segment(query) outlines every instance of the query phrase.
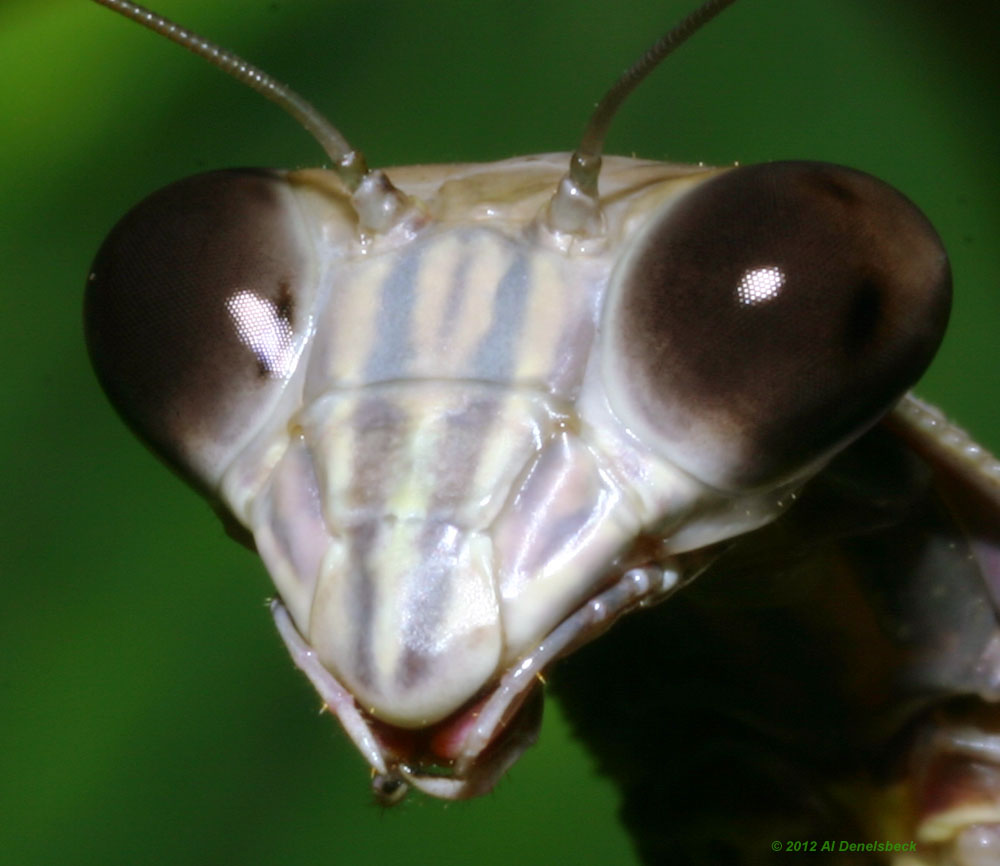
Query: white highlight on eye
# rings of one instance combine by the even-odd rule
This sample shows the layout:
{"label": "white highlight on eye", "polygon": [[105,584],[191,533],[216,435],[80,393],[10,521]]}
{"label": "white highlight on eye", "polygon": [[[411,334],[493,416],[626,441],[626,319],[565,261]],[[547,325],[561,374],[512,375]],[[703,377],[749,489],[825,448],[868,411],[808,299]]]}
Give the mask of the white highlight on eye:
{"label": "white highlight on eye", "polygon": [[737,289],[737,298],[741,304],[749,306],[760,304],[776,298],[785,282],[785,275],[779,267],[771,266],[751,269],[744,272],[740,279]]}
{"label": "white highlight on eye", "polygon": [[266,372],[275,378],[288,378],[294,370],[297,352],[294,343],[294,332],[289,322],[279,314],[278,307],[272,300],[260,297],[247,289],[235,293],[226,300],[226,307],[235,325],[239,340],[250,349]]}

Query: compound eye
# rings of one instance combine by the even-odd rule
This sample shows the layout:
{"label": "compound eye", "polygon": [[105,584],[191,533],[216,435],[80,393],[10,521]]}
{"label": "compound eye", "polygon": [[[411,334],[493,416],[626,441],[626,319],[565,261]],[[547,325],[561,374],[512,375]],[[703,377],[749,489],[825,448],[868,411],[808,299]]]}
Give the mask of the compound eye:
{"label": "compound eye", "polygon": [[950,311],[951,278],[945,250],[933,227],[908,199],[877,179],[858,171],[821,163],[789,162],[735,168],[703,183],[663,210],[625,255],[613,274],[602,326],[602,372],[611,406],[628,428],[658,452],[708,484],[731,491],[754,488],[802,475],[871,426],[924,371],[940,343]]}
{"label": "compound eye", "polygon": [[159,190],[129,212],[110,233],[94,260],[85,295],[85,324],[88,349],[101,385],[122,417],[157,453],[198,486],[211,489],[236,451],[264,421],[294,370],[306,336],[315,278],[311,246],[291,190],[280,174],[254,170],[233,170],[191,177]]}

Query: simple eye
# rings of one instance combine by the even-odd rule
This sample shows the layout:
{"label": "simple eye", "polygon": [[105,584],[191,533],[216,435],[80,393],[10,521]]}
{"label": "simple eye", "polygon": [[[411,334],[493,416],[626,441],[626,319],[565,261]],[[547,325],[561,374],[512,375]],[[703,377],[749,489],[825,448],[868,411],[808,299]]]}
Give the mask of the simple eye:
{"label": "simple eye", "polygon": [[602,324],[602,372],[611,405],[624,423],[656,450],[708,484],[725,489],[748,489],[798,475],[867,429],[924,371],[942,338],[950,309],[951,279],[945,250],[932,226],[910,201],[887,185],[864,173],[823,163],[789,162],[735,168],[696,187],[655,219],[615,268]]}
{"label": "simple eye", "polygon": [[239,445],[257,429],[293,372],[306,335],[314,279],[311,249],[289,186],[276,172],[236,170],[194,176],[159,190],[129,212],[108,235],[93,264],[85,296],[85,328],[90,356],[104,390],[127,423],[168,462],[199,486],[211,487]]}

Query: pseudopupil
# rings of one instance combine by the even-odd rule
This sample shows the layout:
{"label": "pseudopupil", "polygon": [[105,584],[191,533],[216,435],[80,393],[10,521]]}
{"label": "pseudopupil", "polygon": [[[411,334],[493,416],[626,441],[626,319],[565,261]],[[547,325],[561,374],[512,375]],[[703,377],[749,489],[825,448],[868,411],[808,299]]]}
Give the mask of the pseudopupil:
{"label": "pseudopupil", "polygon": [[907,199],[884,183],[857,171],[819,163],[790,162],[738,168],[717,176],[691,191],[645,233],[612,280],[607,327],[610,352],[604,362],[611,400],[627,424],[633,424],[669,457],[707,483],[726,488],[748,489],[796,474],[869,427],[922,373],[941,341],[950,306],[950,274],[942,243],[927,220]]}

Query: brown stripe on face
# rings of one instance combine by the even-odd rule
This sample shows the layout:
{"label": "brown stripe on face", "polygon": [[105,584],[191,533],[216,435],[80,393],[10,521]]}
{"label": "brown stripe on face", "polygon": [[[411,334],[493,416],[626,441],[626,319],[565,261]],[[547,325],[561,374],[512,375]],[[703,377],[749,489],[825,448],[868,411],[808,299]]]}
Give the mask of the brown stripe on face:
{"label": "brown stripe on face", "polygon": [[470,295],[469,288],[469,272],[475,265],[474,258],[466,252],[461,255],[459,263],[451,282],[446,303],[443,308],[443,314],[440,319],[436,331],[436,338],[443,343],[448,339],[458,326],[463,316],[466,312],[465,307]]}
{"label": "brown stripe on face", "polygon": [[447,418],[445,434],[438,443],[434,460],[435,486],[427,508],[429,518],[441,511],[442,522],[432,518],[426,522],[419,540],[420,563],[427,568],[408,583],[407,608],[418,612],[411,620],[403,641],[406,649],[397,673],[397,682],[408,689],[416,684],[428,667],[427,660],[452,595],[453,583],[449,579],[468,529],[447,521],[472,486],[497,413],[498,399],[488,397],[475,400]]}
{"label": "brown stripe on face", "polygon": [[389,490],[388,473],[395,467],[393,458],[399,450],[399,444],[404,438],[410,426],[406,414],[393,402],[377,396],[368,396],[359,401],[351,420],[356,446],[353,450],[353,464],[350,484],[346,492],[347,504],[374,515],[383,513]]}
{"label": "brown stripe on face", "polygon": [[412,365],[413,353],[412,331],[414,318],[415,288],[424,248],[419,245],[408,250],[389,272],[381,283],[379,309],[374,326],[374,337],[364,371],[364,381],[371,382],[395,379],[407,375]]}
{"label": "brown stripe on face", "polygon": [[348,560],[350,564],[350,573],[348,577],[348,605],[356,613],[354,651],[350,669],[361,684],[370,689],[376,688],[377,670],[373,652],[372,639],[376,606],[374,579],[368,565],[380,525],[373,520],[366,520],[352,528],[348,536]]}
{"label": "brown stripe on face", "polygon": [[385,508],[391,474],[395,461],[391,458],[398,452],[398,444],[408,426],[406,416],[395,404],[376,396],[360,400],[351,422],[356,442],[350,485],[347,491],[348,504],[361,510],[365,516],[359,523],[347,528],[350,574],[345,576],[351,609],[356,612],[354,662],[352,669],[360,681],[370,688],[375,688],[377,672],[372,643],[374,638],[376,606],[375,578],[369,566]]}
{"label": "brown stripe on face", "polygon": [[448,520],[458,507],[464,504],[478,472],[484,451],[488,446],[490,432],[498,415],[500,400],[493,396],[472,399],[458,412],[451,412],[445,420],[445,431],[435,450],[433,470],[436,481],[428,503],[428,516],[434,517],[440,514],[442,519]]}
{"label": "brown stripe on face", "polygon": [[[323,514],[320,486],[312,452],[299,437],[293,441],[287,452],[280,472],[273,476],[268,504],[272,515],[268,522],[278,552],[306,585],[314,588],[321,566],[321,557],[316,556],[317,545],[308,540],[319,537],[329,540],[329,534]],[[282,519],[290,515],[293,519]]]}
{"label": "brown stripe on face", "polygon": [[397,683],[404,688],[413,688],[431,668],[430,660],[440,634],[440,626],[454,589],[455,567],[467,534],[448,523],[426,523],[420,534],[420,565],[407,581],[408,597],[405,604],[411,615],[406,618],[403,639],[404,652],[396,672]]}
{"label": "brown stripe on face", "polygon": [[473,375],[483,380],[509,382],[515,366],[514,357],[519,340],[524,328],[524,318],[529,295],[538,289],[532,283],[527,257],[520,249],[498,284],[490,312],[491,326],[480,340],[471,360]]}

